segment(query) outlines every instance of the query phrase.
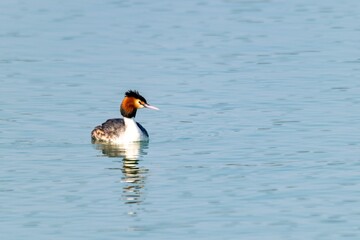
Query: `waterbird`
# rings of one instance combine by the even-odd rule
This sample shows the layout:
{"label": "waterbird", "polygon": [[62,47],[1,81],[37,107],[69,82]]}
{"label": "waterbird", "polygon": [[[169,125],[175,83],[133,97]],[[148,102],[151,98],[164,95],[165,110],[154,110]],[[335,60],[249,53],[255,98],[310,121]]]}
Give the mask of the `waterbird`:
{"label": "waterbird", "polygon": [[92,130],[91,135],[92,140],[95,141],[105,142],[115,144],[123,144],[133,142],[148,141],[149,135],[144,127],[134,119],[137,113],[137,109],[146,108],[155,110],[159,110],[157,107],[149,105],[144,97],[140,95],[138,91],[134,90],[130,90],[125,92],[125,96],[120,106],[120,112],[123,118],[119,118],[109,119],[105,122],[97,126]]}

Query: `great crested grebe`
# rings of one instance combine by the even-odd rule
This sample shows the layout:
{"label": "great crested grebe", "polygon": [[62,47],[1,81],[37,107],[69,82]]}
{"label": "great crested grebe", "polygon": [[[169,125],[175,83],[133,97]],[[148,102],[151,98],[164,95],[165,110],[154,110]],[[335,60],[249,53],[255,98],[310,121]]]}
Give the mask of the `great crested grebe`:
{"label": "great crested grebe", "polygon": [[91,132],[91,136],[94,141],[98,141],[118,144],[122,144],[130,142],[144,141],[148,141],[149,136],[145,128],[138,123],[134,119],[136,115],[137,109],[146,108],[156,110],[160,110],[155,107],[148,104],[145,98],[140,95],[138,91],[129,90],[125,94],[125,96],[120,106],[120,111],[123,118],[110,119],[100,125],[95,127],[93,131]]}

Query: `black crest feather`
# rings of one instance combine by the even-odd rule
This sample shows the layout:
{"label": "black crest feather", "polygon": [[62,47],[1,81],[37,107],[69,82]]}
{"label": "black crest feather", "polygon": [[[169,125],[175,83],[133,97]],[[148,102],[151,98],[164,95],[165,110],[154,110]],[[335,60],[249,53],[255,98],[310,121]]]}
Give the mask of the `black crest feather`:
{"label": "black crest feather", "polygon": [[133,97],[142,101],[143,102],[147,103],[146,99],[142,96],[140,95],[138,91],[134,90],[128,90],[125,94],[126,97]]}

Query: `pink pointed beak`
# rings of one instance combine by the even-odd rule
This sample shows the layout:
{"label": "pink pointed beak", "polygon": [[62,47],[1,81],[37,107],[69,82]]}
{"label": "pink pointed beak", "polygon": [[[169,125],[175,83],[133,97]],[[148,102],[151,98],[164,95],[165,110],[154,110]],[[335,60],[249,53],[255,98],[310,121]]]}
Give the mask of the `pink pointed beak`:
{"label": "pink pointed beak", "polygon": [[144,107],[147,108],[155,110],[159,110],[159,108],[157,108],[157,107],[146,104],[143,104]]}

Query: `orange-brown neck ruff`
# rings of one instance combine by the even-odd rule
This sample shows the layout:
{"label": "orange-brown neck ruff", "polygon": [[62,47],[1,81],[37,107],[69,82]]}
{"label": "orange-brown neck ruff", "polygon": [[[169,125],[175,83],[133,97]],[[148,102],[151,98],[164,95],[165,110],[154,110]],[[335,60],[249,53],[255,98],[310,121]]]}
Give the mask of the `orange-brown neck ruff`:
{"label": "orange-brown neck ruff", "polygon": [[137,108],[135,105],[135,103],[136,99],[133,97],[125,97],[122,102],[120,107],[120,111],[122,116],[128,118],[133,118],[136,116]]}

